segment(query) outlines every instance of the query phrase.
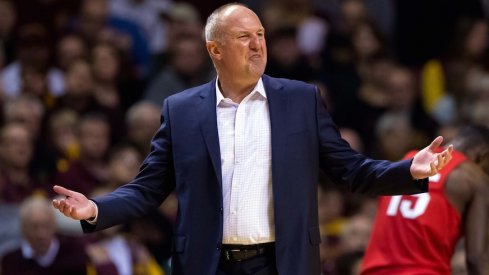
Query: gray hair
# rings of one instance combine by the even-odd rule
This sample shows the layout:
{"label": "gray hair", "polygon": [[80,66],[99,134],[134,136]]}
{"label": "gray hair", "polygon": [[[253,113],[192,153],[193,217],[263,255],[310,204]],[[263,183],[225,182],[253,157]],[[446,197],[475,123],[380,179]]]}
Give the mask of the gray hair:
{"label": "gray hair", "polygon": [[22,222],[23,222],[30,218],[33,214],[33,212],[38,211],[35,213],[39,213],[39,211],[46,212],[50,217],[52,216],[54,222],[54,214],[51,207],[51,203],[47,198],[40,196],[32,196],[27,198],[21,202],[19,215]]}
{"label": "gray hair", "polygon": [[126,114],[126,122],[127,124],[131,124],[137,122],[138,118],[146,111],[151,111],[158,115],[159,118],[160,113],[160,109],[157,105],[150,101],[144,100],[143,100],[136,103],[129,108]]}
{"label": "gray hair", "polygon": [[218,8],[211,13],[207,19],[205,27],[205,39],[208,43],[208,41],[212,41],[219,40],[222,36],[222,31],[220,21],[220,17],[222,12],[228,8],[232,6],[240,6],[248,8],[244,4],[234,2],[236,3],[229,3],[222,6]]}

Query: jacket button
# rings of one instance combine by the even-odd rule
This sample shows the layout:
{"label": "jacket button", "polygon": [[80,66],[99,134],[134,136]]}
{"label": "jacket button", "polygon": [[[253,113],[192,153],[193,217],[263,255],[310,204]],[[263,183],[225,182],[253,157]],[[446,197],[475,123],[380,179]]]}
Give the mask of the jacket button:
{"label": "jacket button", "polygon": [[220,213],[223,214],[223,208],[221,206],[220,211]]}
{"label": "jacket button", "polygon": [[221,244],[217,244],[216,249],[216,250],[220,250],[221,248]]}

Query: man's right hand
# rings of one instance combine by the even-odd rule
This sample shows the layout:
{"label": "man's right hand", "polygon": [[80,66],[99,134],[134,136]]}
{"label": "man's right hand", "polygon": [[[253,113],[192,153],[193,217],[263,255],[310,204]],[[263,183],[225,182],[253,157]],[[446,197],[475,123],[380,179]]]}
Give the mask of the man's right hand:
{"label": "man's right hand", "polygon": [[53,199],[53,206],[66,216],[78,220],[87,220],[96,217],[97,213],[97,209],[95,205],[92,201],[88,200],[86,196],[82,194],[65,188],[60,186],[54,185],[53,189],[57,194],[67,196],[63,199]]}

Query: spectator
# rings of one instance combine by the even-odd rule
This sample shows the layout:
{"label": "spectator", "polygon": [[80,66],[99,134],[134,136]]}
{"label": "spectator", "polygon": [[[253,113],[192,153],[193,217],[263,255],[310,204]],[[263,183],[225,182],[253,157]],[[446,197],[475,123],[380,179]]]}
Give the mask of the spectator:
{"label": "spectator", "polygon": [[10,64],[14,60],[15,56],[15,47],[16,43],[15,38],[15,28],[16,18],[17,14],[11,2],[7,0],[0,0],[0,41],[3,41],[0,45],[0,71],[6,65]]}
{"label": "spectator", "polygon": [[87,267],[89,262],[87,255],[84,251],[84,247],[78,242],[72,240],[68,242],[63,239],[56,236],[56,225],[54,215],[52,209],[48,200],[41,197],[30,197],[23,201],[20,208],[20,219],[23,239],[20,248],[12,251],[2,258],[0,273],[4,275],[25,274],[41,275],[46,274],[58,275],[67,274],[73,275],[86,274]]}
{"label": "spectator", "polygon": [[134,144],[143,155],[149,154],[149,143],[154,135],[156,131],[159,127],[160,119],[160,111],[159,106],[149,101],[142,101],[133,105],[128,111],[126,115],[126,127],[128,131],[127,137],[128,141]]}
{"label": "spectator", "polygon": [[298,79],[304,81],[314,81],[319,79],[319,73],[314,70],[309,64],[307,58],[302,53],[297,42],[297,31],[295,27],[288,27],[284,26],[279,28],[274,32],[270,34],[269,52],[267,68],[266,69],[266,73],[272,76]]}
{"label": "spectator", "polygon": [[78,137],[80,144],[80,157],[78,160],[71,162],[67,171],[58,173],[54,179],[54,184],[62,184],[83,192],[91,192],[96,188],[101,186],[107,179],[107,165],[105,159],[110,140],[110,126],[107,120],[100,114],[93,113],[85,115],[81,118],[77,129]]}
{"label": "spectator", "polygon": [[405,114],[387,113],[380,117],[375,128],[376,142],[374,149],[376,156],[391,160],[397,160],[401,158],[409,151],[415,149],[416,139],[416,132],[411,125],[409,117]]}
{"label": "spectator", "polygon": [[32,65],[40,68],[44,68],[47,72],[48,91],[55,97],[61,96],[64,90],[63,73],[58,69],[51,66],[50,61],[51,56],[50,49],[50,38],[45,28],[39,24],[32,23],[20,27],[18,35],[19,36],[17,45],[18,53],[17,59],[6,67],[5,67],[0,76],[6,95],[10,97],[17,97],[21,92],[21,76],[23,68],[27,65]]}
{"label": "spectator", "polygon": [[203,47],[201,38],[187,35],[180,37],[172,44],[171,59],[170,65],[161,71],[150,83],[144,95],[144,99],[153,102],[154,104],[161,105],[164,99],[177,92],[208,80],[213,76],[207,55],[204,47]]}
{"label": "spectator", "polygon": [[66,72],[71,64],[75,61],[80,59],[84,59],[88,57],[88,50],[86,45],[81,36],[74,34],[67,34],[59,39],[57,45],[57,62],[59,66],[62,70]]}
{"label": "spectator", "polygon": [[12,204],[20,204],[22,200],[28,197],[40,188],[39,183],[32,178],[29,173],[29,165],[32,159],[33,147],[33,142],[31,134],[23,125],[16,123],[9,123],[0,128],[0,161],[1,165],[0,172],[0,202]]}
{"label": "spectator", "polygon": [[348,219],[343,229],[341,236],[341,245],[343,253],[351,253],[357,251],[365,251],[368,244],[373,224],[373,220],[369,217],[362,215],[354,215]]}
{"label": "spectator", "polygon": [[56,172],[61,173],[67,171],[70,163],[80,158],[80,146],[77,134],[76,127],[78,124],[79,119],[77,113],[69,109],[61,109],[50,115],[48,122],[48,137],[49,143],[56,155]]}
{"label": "spectator", "polygon": [[34,142],[34,150],[32,160],[30,164],[30,172],[32,176],[44,183],[47,178],[55,171],[55,161],[53,153],[46,144],[45,136],[43,136],[43,124],[45,117],[45,109],[39,98],[28,95],[22,95],[17,98],[9,100],[5,103],[3,113],[5,123],[14,122],[23,124],[29,132]]}
{"label": "spectator", "polygon": [[141,77],[145,76],[149,68],[150,54],[147,42],[142,35],[138,26],[133,23],[123,19],[111,16],[109,13],[108,0],[84,0],[79,11],[79,15],[70,22],[66,27],[67,31],[77,33],[82,36],[90,49],[100,42],[108,43],[117,47],[124,54],[124,58],[130,59],[133,68],[131,68],[136,77]]}

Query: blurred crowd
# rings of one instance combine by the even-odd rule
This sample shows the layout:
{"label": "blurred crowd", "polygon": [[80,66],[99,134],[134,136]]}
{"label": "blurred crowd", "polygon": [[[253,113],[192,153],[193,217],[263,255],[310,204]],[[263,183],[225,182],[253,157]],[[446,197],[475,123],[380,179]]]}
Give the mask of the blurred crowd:
{"label": "blurred crowd", "polygon": [[[93,196],[105,193],[131,180],[137,173],[141,162],[150,149],[150,141],[160,122],[160,107],[164,99],[174,93],[211,80],[215,75],[203,42],[203,27],[210,12],[227,1],[117,0],[0,0],[0,221],[0,257],[4,256],[2,270],[7,275],[13,264],[52,271],[71,264],[74,274],[160,274],[169,273],[173,223],[178,209],[176,199],[171,197],[154,213],[125,225],[91,235],[82,235],[79,225],[55,213],[47,206],[54,195],[51,187],[56,184]],[[296,79],[316,84],[343,137],[358,151],[375,158],[397,160],[410,150],[423,147],[435,136],[441,134],[449,139],[459,126],[470,122],[489,126],[489,40],[487,1],[424,0],[248,0],[243,2],[258,13],[266,30],[268,61],[266,73],[272,76]],[[376,199],[348,194],[321,175],[319,185],[319,218],[322,236],[321,257],[325,275],[355,274],[368,240],[376,209]],[[464,274],[463,251],[458,251],[454,263],[454,274]]]}

